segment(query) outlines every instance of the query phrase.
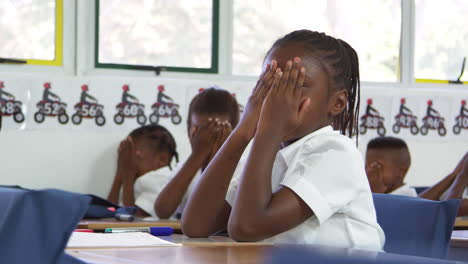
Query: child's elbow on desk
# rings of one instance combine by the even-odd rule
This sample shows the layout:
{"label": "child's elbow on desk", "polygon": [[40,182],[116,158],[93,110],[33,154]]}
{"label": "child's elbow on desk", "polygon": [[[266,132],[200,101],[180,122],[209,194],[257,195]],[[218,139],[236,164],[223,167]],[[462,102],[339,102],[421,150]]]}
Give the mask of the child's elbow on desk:
{"label": "child's elbow on desk", "polygon": [[256,227],[256,225],[245,223],[238,221],[229,221],[228,226],[228,233],[231,239],[232,239],[238,242],[255,242],[264,239],[264,237],[260,234],[259,233],[259,228]]}
{"label": "child's elbow on desk", "polygon": [[181,227],[182,231],[184,235],[190,238],[204,238],[208,237],[214,233],[215,232],[210,232],[207,228],[201,225],[198,225],[195,221],[185,220],[185,222],[182,216]]}

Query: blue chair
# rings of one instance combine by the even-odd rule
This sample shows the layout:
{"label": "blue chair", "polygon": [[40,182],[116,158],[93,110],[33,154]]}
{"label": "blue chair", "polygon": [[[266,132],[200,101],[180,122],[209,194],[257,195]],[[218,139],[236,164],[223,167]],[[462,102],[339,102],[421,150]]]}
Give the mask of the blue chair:
{"label": "blue chair", "polygon": [[0,263],[55,263],[64,264],[85,263],[77,259],[64,253],[64,249],[71,234],[89,206],[90,197],[86,196],[57,190],[44,190],[36,191],[20,189],[6,188],[0,187]]}
{"label": "blue chair", "polygon": [[420,198],[383,194],[373,194],[373,197],[377,215],[377,220],[385,233],[386,239],[384,249],[386,252],[409,255],[437,258],[446,258],[448,253],[449,244],[460,201],[459,200],[439,201],[433,201]]}
{"label": "blue chair", "polygon": [[304,263],[336,264],[404,264],[456,264],[461,262],[414,256],[403,255],[381,252],[373,252],[360,250],[346,249],[317,246],[296,246],[294,247],[289,246],[285,247],[278,247],[267,253],[266,263],[273,264],[306,264]]}

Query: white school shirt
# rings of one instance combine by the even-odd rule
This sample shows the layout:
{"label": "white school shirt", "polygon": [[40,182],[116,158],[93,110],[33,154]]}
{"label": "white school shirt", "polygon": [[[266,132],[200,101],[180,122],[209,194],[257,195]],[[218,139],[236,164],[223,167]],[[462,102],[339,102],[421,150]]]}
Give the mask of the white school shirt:
{"label": "white school shirt", "polygon": [[[202,171],[200,168],[196,173],[188,187],[186,192],[183,197],[180,204],[177,208],[175,216],[180,217],[188,201],[196,186],[200,180],[201,179]],[[241,158],[236,168],[232,177],[231,182],[236,181],[240,176],[241,175],[244,163]],[[178,167],[175,170],[172,175],[175,176],[175,175],[181,168],[184,163],[180,163]]]}
{"label": "white school shirt", "polygon": [[[300,225],[266,240],[266,242],[294,244],[318,244],[338,247],[363,249],[375,251],[382,251],[385,240],[385,234],[377,222],[373,200],[361,155],[355,146],[355,142],[327,126],[316,131],[306,136],[278,152],[272,170],[272,189],[274,193],[284,185],[296,193],[309,207],[315,214]],[[238,184],[231,184],[227,197],[227,202],[233,205]]]}
{"label": "white school shirt", "polygon": [[134,186],[135,205],[143,210],[153,217],[157,217],[157,216],[154,210],[154,205],[155,201],[164,187],[169,183],[172,171],[167,166],[161,168],[157,170],[151,171],[143,175],[136,180]]}
{"label": "white school shirt", "polygon": [[395,195],[399,195],[413,197],[418,197],[418,195],[415,188],[412,187],[406,184],[404,184],[390,193],[391,194]]}

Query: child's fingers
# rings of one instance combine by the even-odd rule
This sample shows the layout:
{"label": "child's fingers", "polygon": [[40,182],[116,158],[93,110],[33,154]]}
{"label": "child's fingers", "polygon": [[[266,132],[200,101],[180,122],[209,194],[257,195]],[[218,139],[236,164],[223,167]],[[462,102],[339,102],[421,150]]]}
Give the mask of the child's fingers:
{"label": "child's fingers", "polygon": [[293,65],[288,82],[287,89],[288,94],[295,95],[295,90],[297,81],[301,66],[301,59],[297,57],[295,57],[293,61]]}
{"label": "child's fingers", "polygon": [[258,93],[272,77],[273,77],[277,67],[277,63],[274,59],[271,64],[268,64],[265,70],[260,77],[255,88],[254,93]]}
{"label": "child's fingers", "polygon": [[269,64],[268,63],[265,69],[261,74],[258,79],[255,87],[253,91],[254,94],[257,90],[258,92],[259,87],[260,87],[263,80],[270,70],[271,69],[271,65]]}
{"label": "child's fingers", "polygon": [[301,96],[301,90],[304,84],[305,78],[305,69],[302,65],[299,72],[298,78],[295,85],[294,90],[294,95],[297,96]]}
{"label": "child's fingers", "polygon": [[283,94],[287,93],[286,88],[287,90],[288,83],[292,68],[293,64],[294,63],[290,60],[288,60],[286,64],[285,69],[283,73],[278,87],[279,91],[277,91],[281,94]]}
{"label": "child's fingers", "polygon": [[272,62],[272,65],[269,71],[264,77],[263,79],[262,79],[257,91],[258,96],[261,98],[265,97],[269,90],[274,79],[275,74],[278,70],[277,65],[277,63],[274,59]]}
{"label": "child's fingers", "polygon": [[275,73],[275,75],[274,80],[271,86],[270,91],[271,94],[274,95],[278,94],[278,88],[280,80],[281,80],[282,72],[281,70],[280,70]]}

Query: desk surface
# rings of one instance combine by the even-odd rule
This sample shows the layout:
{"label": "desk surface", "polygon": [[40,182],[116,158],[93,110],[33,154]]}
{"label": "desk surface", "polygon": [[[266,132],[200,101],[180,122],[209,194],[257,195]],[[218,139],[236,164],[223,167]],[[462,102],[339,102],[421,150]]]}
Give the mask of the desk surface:
{"label": "desk surface", "polygon": [[180,221],[167,220],[149,221],[138,220],[129,222],[125,221],[119,221],[112,218],[107,219],[93,220],[81,220],[76,228],[83,229],[103,230],[107,228],[113,228],[136,227],[171,227],[177,230],[181,230],[181,225]]}
{"label": "desk surface", "polygon": [[[66,249],[67,253],[80,259],[87,262],[105,264],[109,263],[118,264],[131,264],[162,263],[172,264],[173,263],[189,263],[193,264],[204,263],[208,264],[215,263],[248,263],[266,263],[271,257],[272,252],[281,248],[281,246],[269,244],[255,243],[237,243],[226,237],[213,237],[201,239],[194,239],[188,238],[182,235],[173,235],[169,237],[160,237],[170,241],[183,244],[183,246],[177,247],[157,247],[135,248],[81,249]],[[376,259],[375,263],[380,263],[380,260],[386,260],[388,264],[390,259],[396,261],[390,263],[455,263],[450,261],[445,262],[439,259],[432,259],[386,253],[380,253],[348,249],[326,248],[326,251],[334,252],[351,256],[359,256],[365,258]],[[315,246],[302,246],[305,248]]]}
{"label": "desk surface", "polygon": [[458,217],[456,218],[455,227],[458,228],[464,228],[468,229],[468,217],[464,216],[465,217]]}
{"label": "desk surface", "polygon": [[262,263],[266,255],[265,251],[274,247],[271,245],[247,246],[226,246],[212,245],[210,246],[192,246],[170,247],[138,248],[102,249],[70,249],[66,250],[69,254],[87,262],[98,263],[130,264],[137,263],[141,264],[148,263],[163,263],[167,264],[178,263],[189,263],[194,264],[203,263],[207,264],[232,263]]}

